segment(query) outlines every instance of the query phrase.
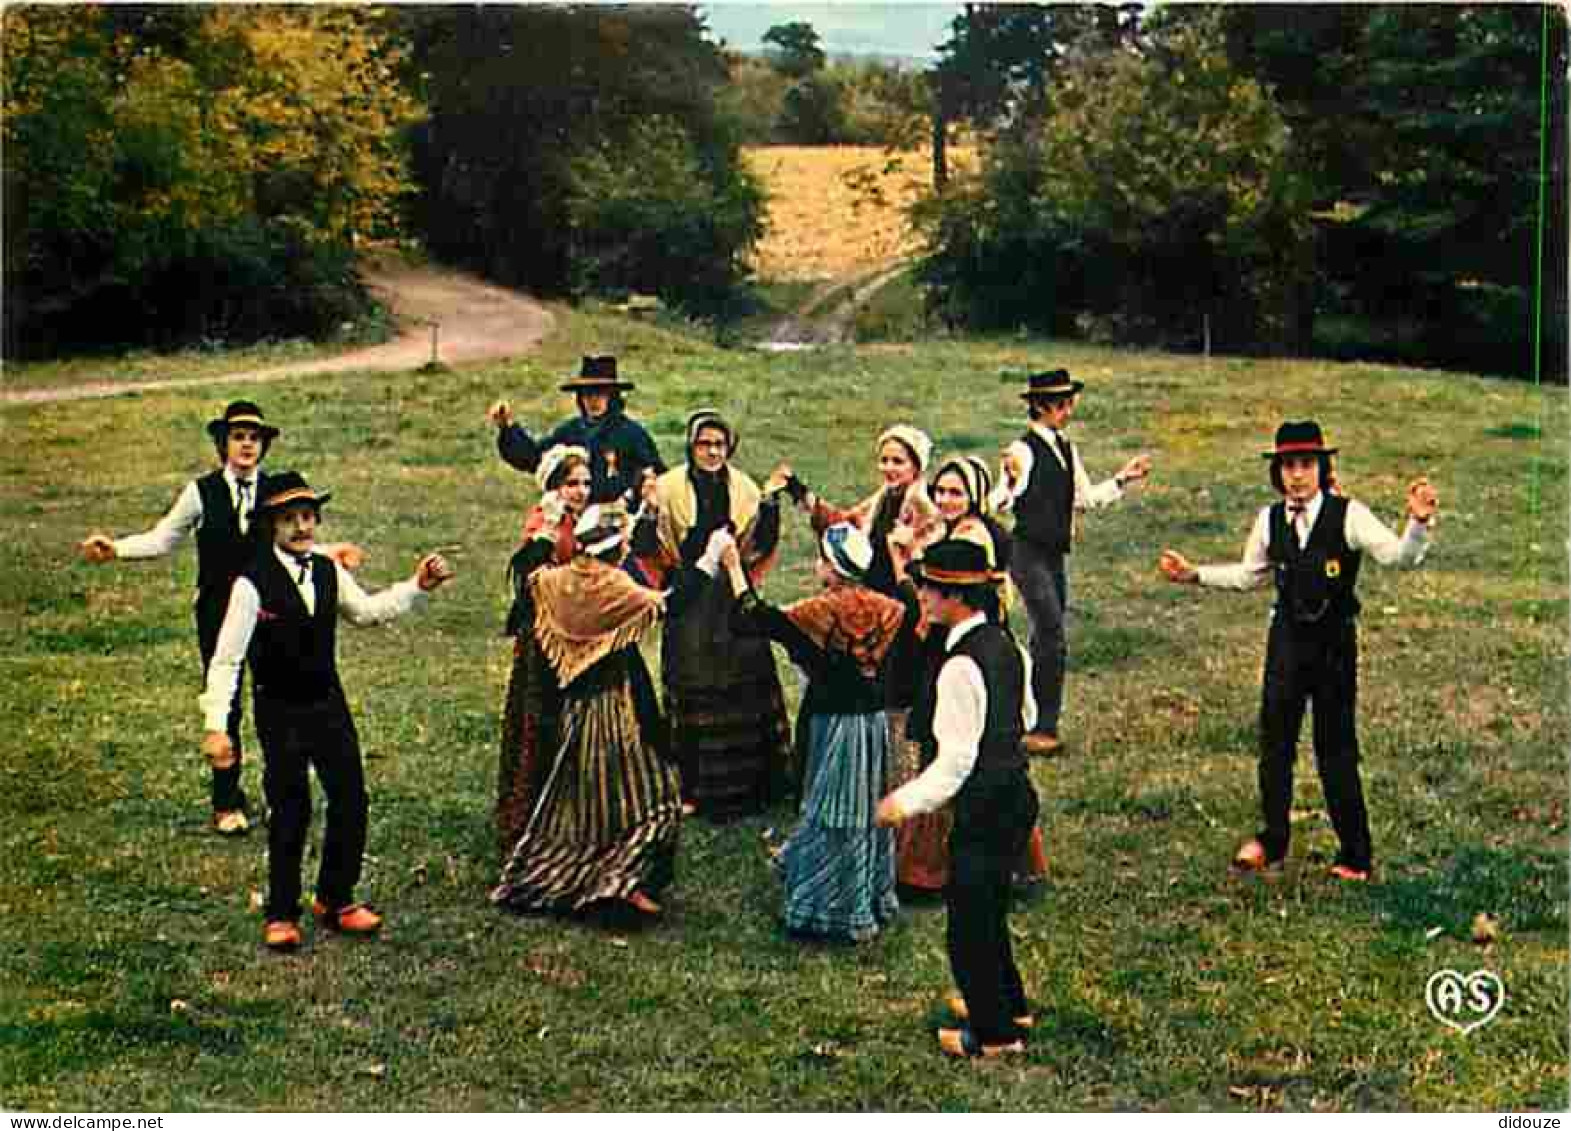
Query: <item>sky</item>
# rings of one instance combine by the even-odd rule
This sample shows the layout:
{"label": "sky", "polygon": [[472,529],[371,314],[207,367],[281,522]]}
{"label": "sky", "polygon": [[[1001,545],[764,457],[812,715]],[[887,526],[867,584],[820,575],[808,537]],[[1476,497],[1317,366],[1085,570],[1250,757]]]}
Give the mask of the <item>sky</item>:
{"label": "sky", "polygon": [[937,44],[950,38],[950,23],[964,6],[956,3],[856,2],[791,3],[772,0],[719,0],[700,4],[713,38],[726,40],[736,50],[759,51],[763,34],[771,26],[792,22],[808,22],[819,34],[821,47],[829,54],[843,53],[878,53],[932,59]]}

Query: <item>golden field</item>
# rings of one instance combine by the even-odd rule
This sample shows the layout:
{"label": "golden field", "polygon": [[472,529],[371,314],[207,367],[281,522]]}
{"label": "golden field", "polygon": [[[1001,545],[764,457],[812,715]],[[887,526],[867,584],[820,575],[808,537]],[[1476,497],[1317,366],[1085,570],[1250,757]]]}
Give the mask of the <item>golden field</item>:
{"label": "golden field", "polygon": [[[808,281],[862,276],[914,252],[919,244],[907,221],[905,209],[932,185],[931,154],[926,150],[891,155],[879,147],[806,147],[774,146],[747,148],[745,158],[770,195],[767,232],[753,256],[753,268],[766,281]],[[970,150],[949,149],[951,171],[969,164]]]}

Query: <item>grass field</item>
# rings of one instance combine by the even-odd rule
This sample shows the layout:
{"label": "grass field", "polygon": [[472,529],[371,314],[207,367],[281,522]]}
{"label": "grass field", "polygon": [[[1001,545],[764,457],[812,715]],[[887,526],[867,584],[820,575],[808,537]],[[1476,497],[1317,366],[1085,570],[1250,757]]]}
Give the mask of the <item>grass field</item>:
{"label": "grass field", "polygon": [[[1142,355],[1018,339],[775,355],[735,352],[590,312],[562,312],[557,334],[526,364],[441,375],[356,375],[265,386],[256,395],[284,432],[269,461],[333,492],[324,534],[358,541],[373,554],[361,576],[376,587],[406,575],[422,549],[457,542],[460,578],[421,612],[386,629],[340,633],[341,667],[361,729],[374,802],[365,895],[390,915],[385,938],[361,944],[312,936],[293,958],[264,953],[252,900],[265,878],[264,838],[221,843],[205,831],[189,549],[162,561],[90,568],[72,554],[89,529],[143,530],[212,456],[201,427],[239,386],[0,410],[0,509],[10,544],[0,569],[4,694],[0,704],[0,1106],[52,1110],[901,1109],[1510,1110],[1567,1106],[1567,407],[1565,390],[1368,366]],[[911,906],[887,934],[859,949],[802,946],[783,937],[760,833],[791,822],[786,810],[721,829],[689,824],[665,923],[645,931],[504,916],[489,906],[495,752],[507,665],[504,568],[534,487],[495,458],[484,407],[505,392],[525,421],[555,421],[570,407],[555,386],[585,352],[614,351],[638,387],[631,404],[672,459],[689,410],[716,404],[741,422],[740,465],[760,476],[783,457],[828,498],[849,502],[872,486],[872,437],[899,419],[925,427],[941,450],[992,454],[1021,427],[1015,370],[1063,363],[1089,384],[1074,429],[1094,475],[1106,476],[1137,449],[1154,453],[1154,479],[1119,508],[1091,515],[1072,562],[1067,758],[1035,767],[1052,874],[1013,922],[1039,1029],[1024,1059],[980,1067],[942,1062],[930,1036],[947,983],[941,907]],[[1324,422],[1350,490],[1395,522],[1409,477],[1430,474],[1444,504],[1431,558],[1417,574],[1365,569],[1361,722],[1379,877],[1369,888],[1337,887],[1323,875],[1334,848],[1307,750],[1301,760],[1293,866],[1278,882],[1235,882],[1223,865],[1256,816],[1252,742],[1268,594],[1201,594],[1157,581],[1156,554],[1170,544],[1203,561],[1234,557],[1268,488],[1258,452],[1285,415]],[[1494,1024],[1462,1037],[1429,1016],[1424,982],[1441,968],[1498,972],[1509,996]],[[785,601],[809,585],[810,539],[797,519],[766,595]],[[1501,941],[1483,950],[1467,938],[1475,912],[1499,915]],[[261,795],[253,743],[245,783]]]}

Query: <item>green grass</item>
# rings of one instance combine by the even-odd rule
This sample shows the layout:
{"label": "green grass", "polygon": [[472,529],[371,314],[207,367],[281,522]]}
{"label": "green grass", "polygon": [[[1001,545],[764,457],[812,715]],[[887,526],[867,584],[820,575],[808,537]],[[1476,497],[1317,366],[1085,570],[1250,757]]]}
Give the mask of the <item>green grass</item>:
{"label": "green grass", "polygon": [[[0,570],[0,677],[0,1106],[52,1110],[348,1109],[1506,1110],[1567,1105],[1565,390],[1355,364],[1199,359],[1008,339],[762,356],[589,311],[563,315],[556,335],[524,363],[444,374],[348,375],[269,385],[255,394],[284,432],[269,461],[333,492],[324,533],[365,545],[370,586],[404,577],[424,548],[458,542],[459,580],[422,612],[382,630],[341,632],[341,665],[363,736],[374,803],[365,894],[391,916],[387,937],[366,944],[314,937],[297,957],[265,954],[251,896],[265,884],[265,839],[221,842],[207,834],[189,601],[193,556],[93,568],[72,556],[89,529],[143,530],[211,457],[202,425],[240,386],[0,409],[0,512],[10,545]],[[637,388],[630,403],[673,459],[687,412],[714,403],[741,423],[740,464],[760,477],[782,457],[832,501],[859,499],[872,485],[873,437],[896,420],[917,422],[946,450],[993,452],[1021,428],[1016,372],[1061,363],[1089,383],[1074,430],[1096,477],[1139,449],[1155,454],[1156,476],[1121,507],[1091,515],[1072,559],[1068,758],[1035,767],[1050,860],[1047,888],[1016,912],[1017,951],[1041,1022],[1025,1059],[982,1068],[942,1062],[930,1036],[947,982],[941,906],[915,905],[880,940],[859,949],[803,946],[784,938],[759,834],[792,820],[784,809],[732,827],[687,826],[666,923],[648,931],[504,916],[489,907],[496,735],[507,668],[505,566],[534,485],[496,460],[484,408],[505,392],[523,420],[556,421],[569,407],[556,386],[584,352],[615,352]],[[1239,883],[1224,876],[1225,859],[1256,818],[1252,745],[1268,594],[1201,594],[1157,581],[1155,558],[1169,544],[1202,561],[1233,558],[1269,488],[1258,452],[1280,419],[1314,415],[1328,428],[1348,488],[1394,522],[1408,477],[1430,474],[1445,507],[1430,560],[1417,574],[1365,569],[1361,728],[1380,879],[1368,889],[1336,887],[1323,876],[1334,846],[1307,748],[1301,761],[1293,867],[1278,882]],[[1423,1006],[1424,981],[1443,968],[1498,971],[1509,999],[1493,1025],[1463,1037],[1438,1025]],[[767,595],[789,600],[809,586],[810,537],[795,517]],[[1497,913],[1503,939],[1487,951],[1467,941],[1474,913]],[[246,785],[261,794],[253,742]]]}

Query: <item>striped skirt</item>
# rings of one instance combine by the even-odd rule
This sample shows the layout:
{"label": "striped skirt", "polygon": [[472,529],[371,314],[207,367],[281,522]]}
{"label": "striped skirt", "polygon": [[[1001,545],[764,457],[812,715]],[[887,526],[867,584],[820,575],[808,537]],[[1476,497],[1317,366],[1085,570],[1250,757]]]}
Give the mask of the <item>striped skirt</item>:
{"label": "striped skirt", "polygon": [[[585,677],[564,693],[556,752],[542,785],[533,814],[503,865],[500,882],[491,892],[491,901],[517,911],[577,911],[600,901],[626,898],[638,891],[655,898],[672,880],[681,818],[678,774],[657,752],[640,728],[626,667],[627,651],[608,657],[612,679]],[[582,683],[589,689],[574,694]]]}
{"label": "striped skirt", "polygon": [[785,891],[784,919],[787,929],[795,933],[854,940],[871,938],[900,911],[896,891],[893,831],[874,827],[873,816],[883,792],[889,733],[884,713],[812,716],[809,722],[805,796],[801,822],[781,849],[780,862]]}

